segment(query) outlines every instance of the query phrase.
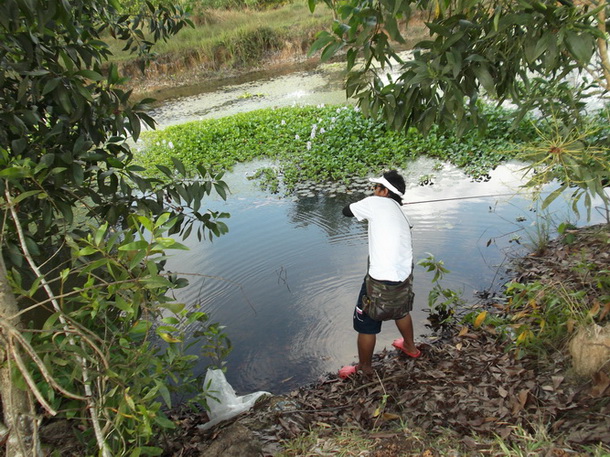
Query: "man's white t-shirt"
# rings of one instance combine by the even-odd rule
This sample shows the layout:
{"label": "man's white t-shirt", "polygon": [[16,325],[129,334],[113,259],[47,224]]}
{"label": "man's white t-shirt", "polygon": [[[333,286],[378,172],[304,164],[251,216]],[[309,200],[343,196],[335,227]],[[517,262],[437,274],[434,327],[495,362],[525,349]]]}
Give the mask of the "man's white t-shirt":
{"label": "man's white t-shirt", "polygon": [[403,281],[408,278],[412,271],[413,257],[410,225],[400,205],[394,200],[388,197],[370,196],[348,206],[358,221],[368,220],[369,256],[369,275],[378,280],[397,281]]}

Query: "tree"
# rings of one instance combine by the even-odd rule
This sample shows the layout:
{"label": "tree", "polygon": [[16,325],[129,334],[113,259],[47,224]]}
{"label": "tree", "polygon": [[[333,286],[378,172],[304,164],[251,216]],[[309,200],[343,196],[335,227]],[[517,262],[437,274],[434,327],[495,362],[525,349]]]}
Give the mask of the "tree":
{"label": "tree", "polygon": [[[200,238],[218,236],[228,230],[221,219],[229,215],[200,210],[201,201],[214,190],[224,197],[227,190],[221,174],[213,174],[199,166],[197,176],[191,176],[177,160],[175,170],[161,169],[167,180],[153,179],[142,174],[143,170],[133,164],[129,140],[137,140],[143,123],[153,127],[155,122],[145,113],[147,100],[132,105],[116,66],[107,64],[110,53],[107,42],[112,37],[143,57],[149,56],[154,43],[178,32],[189,23],[183,11],[176,6],[145,2],[146,9],[135,15],[122,14],[118,0],[5,0],[0,5],[0,204],[3,212],[0,277],[0,392],[8,436],[5,444],[9,456],[41,455],[37,432],[40,420],[57,414],[84,421],[93,435],[87,437],[102,456],[159,452],[147,446],[156,428],[173,426],[163,415],[159,398],[171,400],[165,377],[188,369],[193,357],[183,355],[181,323],[207,319],[204,313],[192,312],[167,297],[168,290],[185,285],[184,280],[162,272],[166,249],[183,249],[169,234],[189,235],[194,228]],[[31,326],[25,318],[33,309],[46,312],[49,317],[42,326]]]}
{"label": "tree", "polygon": [[[609,7],[606,0],[577,2],[569,0],[550,1],[524,0],[509,1],[379,0],[324,0],[337,14],[331,32],[321,32],[311,50],[322,50],[322,59],[327,59],[341,50],[347,52],[347,95],[355,98],[365,114],[384,118],[396,130],[406,130],[413,127],[427,132],[434,124],[443,128],[455,128],[459,133],[472,128],[485,129],[485,119],[479,106],[482,99],[497,103],[511,102],[516,108],[515,123],[530,113],[538,111],[540,124],[548,123],[540,142],[530,151],[533,162],[543,166],[545,180],[559,179],[566,186],[576,186],[578,195],[597,195],[607,200],[602,188],[609,177],[608,132],[599,133],[599,128],[583,126],[586,102],[592,98],[600,98],[610,90],[610,64],[607,47],[607,15]],[[404,30],[409,30],[412,18],[424,15],[429,38],[414,45],[412,58],[403,61],[397,52],[397,46],[404,42]],[[568,77],[578,77],[577,84],[570,84]],[[315,9],[316,0],[309,0],[311,10]],[[397,70],[397,76],[391,77],[389,68]]]}

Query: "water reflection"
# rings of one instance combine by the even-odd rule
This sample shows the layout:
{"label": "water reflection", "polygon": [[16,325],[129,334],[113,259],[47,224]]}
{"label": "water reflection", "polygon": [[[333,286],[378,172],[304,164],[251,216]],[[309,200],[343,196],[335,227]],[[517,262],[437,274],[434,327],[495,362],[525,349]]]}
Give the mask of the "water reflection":
{"label": "water reflection", "polygon": [[[226,202],[219,200],[209,201],[210,208],[230,212],[229,233],[211,243],[187,240],[192,251],[168,262],[169,270],[191,274],[191,285],[178,297],[189,304],[199,303],[212,319],[224,325],[235,347],[228,361],[227,378],[239,394],[259,390],[281,393],[315,380],[326,372],[333,372],[344,364],[354,362],[356,354],[355,334],[351,326],[351,313],[366,268],[367,246],[366,224],[341,216],[342,206],[363,196],[361,190],[348,187],[344,193],[330,196],[321,185],[312,197],[283,198],[263,192],[243,176],[257,168],[257,164],[239,165],[227,178],[233,193]],[[514,241],[519,237],[524,241],[536,220],[537,212],[528,197],[517,193],[521,175],[517,164],[499,167],[488,182],[474,183],[453,167],[436,170],[432,161],[420,160],[404,167],[408,183],[405,210],[414,226],[413,233],[415,260],[420,259],[431,253],[452,271],[444,286],[462,290],[465,298],[472,301],[474,291],[499,288],[505,279],[502,268],[508,255],[516,255],[524,246]],[[427,299],[432,276],[416,266],[414,321],[416,334],[425,333]],[[393,323],[386,323],[379,337],[377,349],[389,346],[397,334]],[[559,200],[548,211],[559,222],[567,219],[577,222]],[[431,186],[417,186],[422,173],[436,175]],[[458,201],[448,198],[487,195]]]}

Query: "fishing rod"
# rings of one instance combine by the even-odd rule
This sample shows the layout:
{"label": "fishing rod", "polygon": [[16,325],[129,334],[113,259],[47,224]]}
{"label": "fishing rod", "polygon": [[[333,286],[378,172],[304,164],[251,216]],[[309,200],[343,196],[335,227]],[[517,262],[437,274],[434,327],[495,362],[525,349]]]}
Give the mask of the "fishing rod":
{"label": "fishing rod", "polygon": [[446,198],[427,200],[423,201],[409,202],[403,203],[403,206],[410,205],[426,203],[442,202],[447,201],[461,200],[481,198],[513,196],[518,195],[515,193],[505,193],[503,194],[496,194],[480,195],[460,197]]}

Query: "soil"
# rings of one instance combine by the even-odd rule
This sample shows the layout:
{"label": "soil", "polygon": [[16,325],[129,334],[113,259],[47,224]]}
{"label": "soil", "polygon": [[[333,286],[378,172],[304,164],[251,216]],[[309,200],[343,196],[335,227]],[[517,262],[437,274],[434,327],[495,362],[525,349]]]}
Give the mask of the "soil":
{"label": "soil", "polygon": [[[317,383],[303,387],[283,397],[268,397],[259,401],[252,410],[203,432],[197,427],[208,420],[206,413],[174,412],[172,418],[179,426],[177,432],[163,443],[166,456],[268,456],[277,454],[281,441],[305,435],[315,428],[322,443],[340,430],[353,428],[361,431],[375,443],[367,455],[378,457],[417,455],[429,457],[440,455],[436,449],[423,447],[414,430],[422,430],[429,437],[451,435],[456,449],[461,449],[461,455],[490,455],[489,442],[497,435],[510,442],[517,432],[516,426],[534,434],[542,425],[553,438],[553,444],[534,455],[585,455],[585,446],[610,442],[610,370],[606,366],[594,378],[580,378],[573,373],[569,353],[563,348],[545,358],[529,355],[518,357],[509,342],[501,338],[493,328],[456,327],[444,337],[422,343],[423,356],[415,360],[393,350],[377,353],[374,360],[375,376],[359,375],[343,381],[334,373],[323,374]],[[582,260],[594,262],[598,271],[610,271],[610,226],[602,225],[567,232],[563,237],[552,242],[542,251],[516,261],[514,271],[516,281],[561,282],[585,291],[592,306],[599,301],[599,289],[592,276],[582,273]],[[508,313],[506,301],[497,300],[486,305],[500,315]],[[604,303],[605,311],[597,315],[607,323],[610,303]],[[332,452],[315,455],[336,455]]]}

